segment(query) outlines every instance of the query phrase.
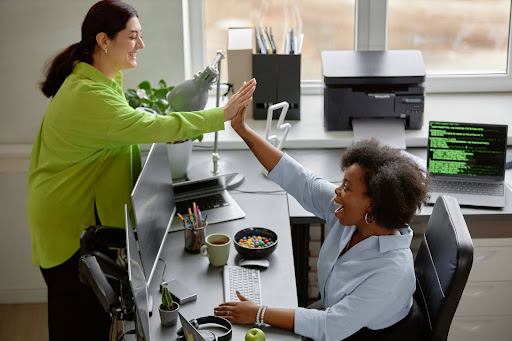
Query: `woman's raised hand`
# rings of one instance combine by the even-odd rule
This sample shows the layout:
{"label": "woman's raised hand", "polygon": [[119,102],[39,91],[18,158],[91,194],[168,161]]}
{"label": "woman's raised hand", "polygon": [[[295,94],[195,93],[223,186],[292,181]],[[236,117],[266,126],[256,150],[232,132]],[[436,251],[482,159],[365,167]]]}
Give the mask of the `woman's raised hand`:
{"label": "woman's raised hand", "polygon": [[238,113],[232,118],[231,123],[232,128],[238,133],[240,134],[241,130],[241,129],[245,127],[245,119],[246,115],[247,105],[246,106],[239,108]]}
{"label": "woman's raised hand", "polygon": [[244,84],[229,100],[223,108],[224,110],[224,117],[225,121],[230,120],[239,112],[239,110],[247,106],[252,100],[252,96],[255,90],[256,85],[256,81],[254,78],[249,81],[244,83]]}

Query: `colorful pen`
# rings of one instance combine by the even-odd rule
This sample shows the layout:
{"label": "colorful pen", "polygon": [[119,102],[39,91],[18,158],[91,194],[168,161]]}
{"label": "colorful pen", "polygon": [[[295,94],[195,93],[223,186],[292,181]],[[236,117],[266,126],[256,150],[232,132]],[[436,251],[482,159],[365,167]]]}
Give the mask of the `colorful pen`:
{"label": "colorful pen", "polygon": [[182,221],[184,221],[184,218],[181,214],[177,213],[177,214]]}
{"label": "colorful pen", "polygon": [[193,202],[193,210],[194,214],[195,222],[197,226],[198,229],[200,227],[199,222],[198,216],[197,213],[197,206],[195,202]]}
{"label": "colorful pen", "polygon": [[197,207],[197,211],[198,213],[200,226],[203,226],[204,225],[203,222],[202,214],[198,206]]}

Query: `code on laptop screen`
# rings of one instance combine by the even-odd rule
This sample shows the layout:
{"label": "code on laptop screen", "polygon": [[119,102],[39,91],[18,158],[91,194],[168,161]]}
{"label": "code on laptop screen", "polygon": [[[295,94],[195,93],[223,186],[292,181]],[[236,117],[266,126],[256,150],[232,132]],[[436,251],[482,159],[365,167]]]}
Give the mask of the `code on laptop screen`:
{"label": "code on laptop screen", "polygon": [[507,139],[507,125],[501,125],[471,124],[465,123],[443,122],[437,122],[431,121],[429,129],[428,168],[430,173],[442,175],[464,175],[490,177],[504,177],[505,165]]}

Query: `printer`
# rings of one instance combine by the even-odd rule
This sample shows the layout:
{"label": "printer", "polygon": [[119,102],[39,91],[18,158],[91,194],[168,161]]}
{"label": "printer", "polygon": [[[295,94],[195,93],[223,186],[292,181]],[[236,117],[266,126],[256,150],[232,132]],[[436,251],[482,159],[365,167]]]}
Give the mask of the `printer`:
{"label": "printer", "polygon": [[419,129],[423,126],[425,68],[421,52],[417,50],[385,50],[383,51],[322,51],[322,68],[324,79],[324,126],[326,130],[351,130],[353,119],[375,119],[402,118],[406,129]]}

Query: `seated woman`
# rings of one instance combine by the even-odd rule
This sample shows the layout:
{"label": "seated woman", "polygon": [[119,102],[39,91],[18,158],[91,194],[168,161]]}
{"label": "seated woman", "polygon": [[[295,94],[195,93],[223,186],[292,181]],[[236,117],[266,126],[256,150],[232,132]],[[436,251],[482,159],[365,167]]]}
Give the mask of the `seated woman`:
{"label": "seated woman", "polygon": [[[245,122],[245,110],[241,109],[231,122],[232,127],[246,143],[260,162],[269,172],[268,176],[296,199],[306,209],[325,221],[329,231],[320,251],[318,262],[318,281],[324,310],[300,308],[290,309],[270,307],[261,307],[239,294],[240,302],[225,302],[215,308],[214,313],[235,323],[246,324],[260,322],[293,331],[297,334],[317,340],[331,340],[356,339],[366,335],[373,339],[381,331],[389,330],[391,326],[403,324],[413,305],[413,294],[415,290],[415,276],[412,252],[410,248],[413,232],[408,224],[427,198],[429,180],[428,175],[412,160],[403,155],[397,150],[373,140],[360,141],[349,147],[343,154],[341,161],[344,178],[341,185],[337,186],[312,173],[254,132]],[[417,328],[418,335],[422,329]]]}

